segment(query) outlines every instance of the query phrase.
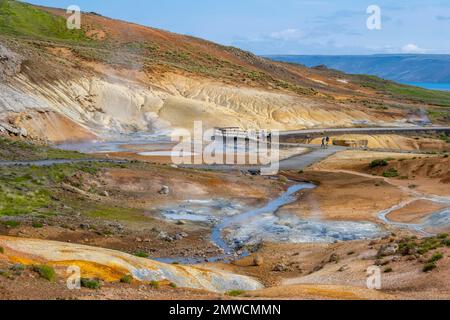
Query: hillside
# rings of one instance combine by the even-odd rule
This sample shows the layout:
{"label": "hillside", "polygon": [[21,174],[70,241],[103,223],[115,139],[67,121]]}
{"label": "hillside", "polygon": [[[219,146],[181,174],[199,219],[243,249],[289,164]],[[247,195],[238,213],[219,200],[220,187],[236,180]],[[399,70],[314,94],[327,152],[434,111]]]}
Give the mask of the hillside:
{"label": "hillside", "polygon": [[64,10],[33,6],[12,0],[0,0],[0,130],[25,135],[32,138],[56,141],[76,140],[136,131],[164,132],[178,128],[192,129],[194,120],[203,120],[205,126],[232,126],[288,130],[315,127],[347,127],[365,125],[399,125],[419,119],[427,112],[435,123],[449,123],[450,94],[437,95],[433,92],[396,84],[373,77],[353,76],[326,69],[317,69],[267,60],[235,48],[222,46],[204,40],[107,18],[94,13],[83,13],[82,30],[66,30]]}
{"label": "hillside", "polygon": [[274,60],[301,64],[310,67],[321,65],[325,65],[331,68],[352,74],[368,74],[395,81],[402,82],[419,82],[442,83],[450,83],[450,55],[424,54],[397,54],[383,55],[353,55],[335,56],[313,55],[275,55],[266,57]]}

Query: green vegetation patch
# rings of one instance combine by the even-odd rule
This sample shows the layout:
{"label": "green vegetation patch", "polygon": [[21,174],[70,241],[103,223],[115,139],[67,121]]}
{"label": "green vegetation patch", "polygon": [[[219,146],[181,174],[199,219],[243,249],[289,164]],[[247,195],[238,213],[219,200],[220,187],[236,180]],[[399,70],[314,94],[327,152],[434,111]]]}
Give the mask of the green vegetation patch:
{"label": "green vegetation patch", "polygon": [[389,267],[388,266],[385,270],[384,268],[384,273],[392,273],[393,272],[393,268]]}
{"label": "green vegetation patch", "polygon": [[15,228],[19,227],[21,223],[19,221],[9,220],[8,221],[4,221],[1,223],[5,226],[9,228]]}
{"label": "green vegetation patch", "polygon": [[159,281],[152,281],[151,280],[150,285],[153,289],[159,289],[160,285]]}
{"label": "green vegetation patch", "polygon": [[236,297],[241,295],[246,292],[242,290],[232,290],[228,292],[225,294],[232,297]]}
{"label": "green vegetation patch", "polygon": [[66,19],[51,14],[45,11],[22,2],[9,0],[0,0],[0,33],[10,35],[36,39],[49,40],[55,40],[69,42],[88,42],[93,41],[85,35],[84,30],[68,30],[66,23]]}
{"label": "green vegetation patch", "polygon": [[383,173],[383,177],[390,178],[392,178],[399,177],[399,173],[396,168],[392,168],[388,170]]}
{"label": "green vegetation patch", "polygon": [[440,260],[444,257],[442,253],[438,252],[434,253],[432,257],[429,259],[428,263],[434,263]]}
{"label": "green vegetation patch", "polygon": [[121,283],[130,284],[133,282],[133,276],[128,274],[129,275],[124,275],[120,280]]}
{"label": "green vegetation patch", "polygon": [[79,281],[81,282],[81,286],[88,289],[95,290],[99,289],[101,286],[100,281],[97,279],[93,279],[83,278]]}
{"label": "green vegetation patch", "polygon": [[425,264],[423,268],[423,272],[430,272],[437,268],[436,264],[434,263],[429,263]]}
{"label": "green vegetation patch", "polygon": [[137,252],[134,254],[134,255],[138,257],[144,258],[148,258],[149,257],[148,253],[141,251]]}
{"label": "green vegetation patch", "polygon": [[[402,239],[399,243],[399,251],[402,255],[407,256],[418,255],[422,256],[441,248],[450,246],[450,240],[448,234],[441,234],[439,235],[419,240],[417,237],[410,237]],[[430,272],[437,268],[436,263],[444,258],[443,253],[435,251],[432,255],[426,262],[423,268],[423,272]]]}
{"label": "green vegetation patch", "polygon": [[395,98],[406,99],[420,103],[429,104],[439,106],[450,107],[450,92],[430,90],[417,87],[400,84],[373,76],[363,75],[355,75],[354,77],[357,82],[364,87],[370,88],[382,93],[387,94]]}
{"label": "green vegetation patch", "polygon": [[370,165],[371,169],[372,168],[380,167],[389,165],[388,164],[388,161],[384,159],[379,159],[372,161]]}
{"label": "green vegetation patch", "polygon": [[18,140],[13,140],[2,137],[0,137],[0,161],[32,161],[37,160],[60,159],[80,159],[87,158],[87,155],[73,151],[67,151],[53,148],[46,146],[37,145],[30,142]]}
{"label": "green vegetation patch", "polygon": [[32,266],[32,270],[37,273],[43,278],[51,282],[54,282],[56,279],[56,275],[55,271],[51,266],[45,265],[34,265],[36,266]]}
{"label": "green vegetation patch", "polygon": [[[109,168],[117,165],[108,163],[90,162],[92,163],[62,164],[57,164],[50,166],[44,166],[4,167],[0,166],[0,216],[15,216],[27,214],[46,215],[53,215],[59,212],[61,201],[56,196],[60,190],[62,182],[80,172],[95,175],[103,168]],[[127,211],[122,211],[118,208],[114,208],[109,210],[115,213],[108,215],[119,217],[121,212],[126,218]],[[9,227],[15,227],[13,224]],[[103,213],[108,211],[105,209]]]}

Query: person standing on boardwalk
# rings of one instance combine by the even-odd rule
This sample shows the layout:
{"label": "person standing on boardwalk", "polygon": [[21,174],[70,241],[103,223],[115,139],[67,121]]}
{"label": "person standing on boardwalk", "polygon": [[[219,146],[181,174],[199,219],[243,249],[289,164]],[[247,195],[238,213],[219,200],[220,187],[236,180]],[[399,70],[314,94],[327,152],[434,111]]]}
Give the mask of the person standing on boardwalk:
{"label": "person standing on boardwalk", "polygon": [[326,146],[328,149],[330,141],[330,137],[328,135],[326,138]]}
{"label": "person standing on boardwalk", "polygon": [[321,148],[325,148],[325,140],[326,142],[325,136],[322,140],[322,143]]}

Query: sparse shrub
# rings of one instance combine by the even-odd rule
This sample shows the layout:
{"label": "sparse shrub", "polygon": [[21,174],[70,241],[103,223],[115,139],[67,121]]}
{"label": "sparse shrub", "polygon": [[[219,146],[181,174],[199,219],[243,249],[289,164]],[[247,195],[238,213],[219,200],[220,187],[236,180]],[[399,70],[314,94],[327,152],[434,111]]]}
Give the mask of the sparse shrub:
{"label": "sparse shrub", "polygon": [[19,227],[21,223],[19,221],[9,220],[11,221],[6,221],[2,223],[7,227],[12,228],[14,228]]}
{"label": "sparse shrub", "polygon": [[423,268],[423,272],[430,272],[438,267],[436,265],[435,263],[427,263]]}
{"label": "sparse shrub", "polygon": [[134,255],[138,257],[144,258],[148,258],[149,255],[145,252],[141,251],[137,252],[134,254]]}
{"label": "sparse shrub", "polygon": [[177,288],[177,285],[174,283],[170,283],[170,287],[175,288]]}
{"label": "sparse shrub", "polygon": [[241,295],[246,291],[240,290],[232,290],[228,292],[225,294],[232,297],[236,297]]}
{"label": "sparse shrub", "polygon": [[13,278],[12,274],[8,271],[6,270],[0,269],[0,276],[2,276],[9,279],[13,279]]}
{"label": "sparse shrub", "polygon": [[379,159],[372,161],[370,165],[371,168],[382,167],[382,166],[386,166],[388,165],[388,161],[383,159]]}
{"label": "sparse shrub", "polygon": [[392,273],[393,271],[394,270],[390,267],[387,267],[384,271],[384,273]]}
{"label": "sparse shrub", "polygon": [[32,225],[33,228],[43,228],[43,224],[39,222],[33,222]]}
{"label": "sparse shrub", "polygon": [[51,282],[54,282],[56,279],[56,275],[55,271],[51,266],[45,265],[34,265],[33,267],[32,265],[32,270],[37,273],[43,278]]}
{"label": "sparse shrub", "polygon": [[100,288],[100,281],[97,279],[92,279],[82,278],[80,282],[82,287],[87,288],[92,290],[96,290]]}
{"label": "sparse shrub", "polygon": [[288,183],[289,179],[284,176],[280,176],[279,179],[280,182],[284,183]]}
{"label": "sparse shrub", "polygon": [[128,274],[129,275],[124,275],[120,280],[121,283],[131,284],[133,281],[133,276]]}
{"label": "sparse shrub", "polygon": [[394,168],[392,168],[383,173],[383,177],[390,178],[398,177],[399,176],[399,172]]}
{"label": "sparse shrub", "polygon": [[445,239],[449,237],[449,234],[445,233],[441,233],[443,234],[439,234],[437,237],[440,239]]}
{"label": "sparse shrub", "polygon": [[160,285],[161,284],[157,281],[152,281],[151,280],[150,285],[153,289],[159,289]]}
{"label": "sparse shrub", "polygon": [[21,275],[24,270],[25,270],[25,266],[21,264],[17,264],[13,265],[10,269],[15,275]]}
{"label": "sparse shrub", "polygon": [[443,259],[443,254],[439,252],[436,253],[435,252],[428,262],[430,263],[434,263],[442,259]]}
{"label": "sparse shrub", "polygon": [[2,247],[0,247],[0,254],[4,254],[4,248]]}

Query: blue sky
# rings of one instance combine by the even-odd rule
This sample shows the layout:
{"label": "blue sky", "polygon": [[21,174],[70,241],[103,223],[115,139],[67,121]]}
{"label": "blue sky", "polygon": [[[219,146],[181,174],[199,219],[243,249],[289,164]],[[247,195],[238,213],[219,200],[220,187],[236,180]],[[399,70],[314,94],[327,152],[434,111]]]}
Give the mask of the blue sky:
{"label": "blue sky", "polygon": [[[55,7],[67,7],[75,3],[84,11],[94,11],[110,17],[126,20],[179,33],[192,35],[227,45],[231,45],[260,54],[362,54],[385,53],[450,53],[450,0],[228,0],[224,1],[210,0],[96,0],[28,0],[27,2]],[[369,30],[365,24],[369,15],[365,12],[370,5],[377,5],[381,8],[382,26],[381,30]]]}

